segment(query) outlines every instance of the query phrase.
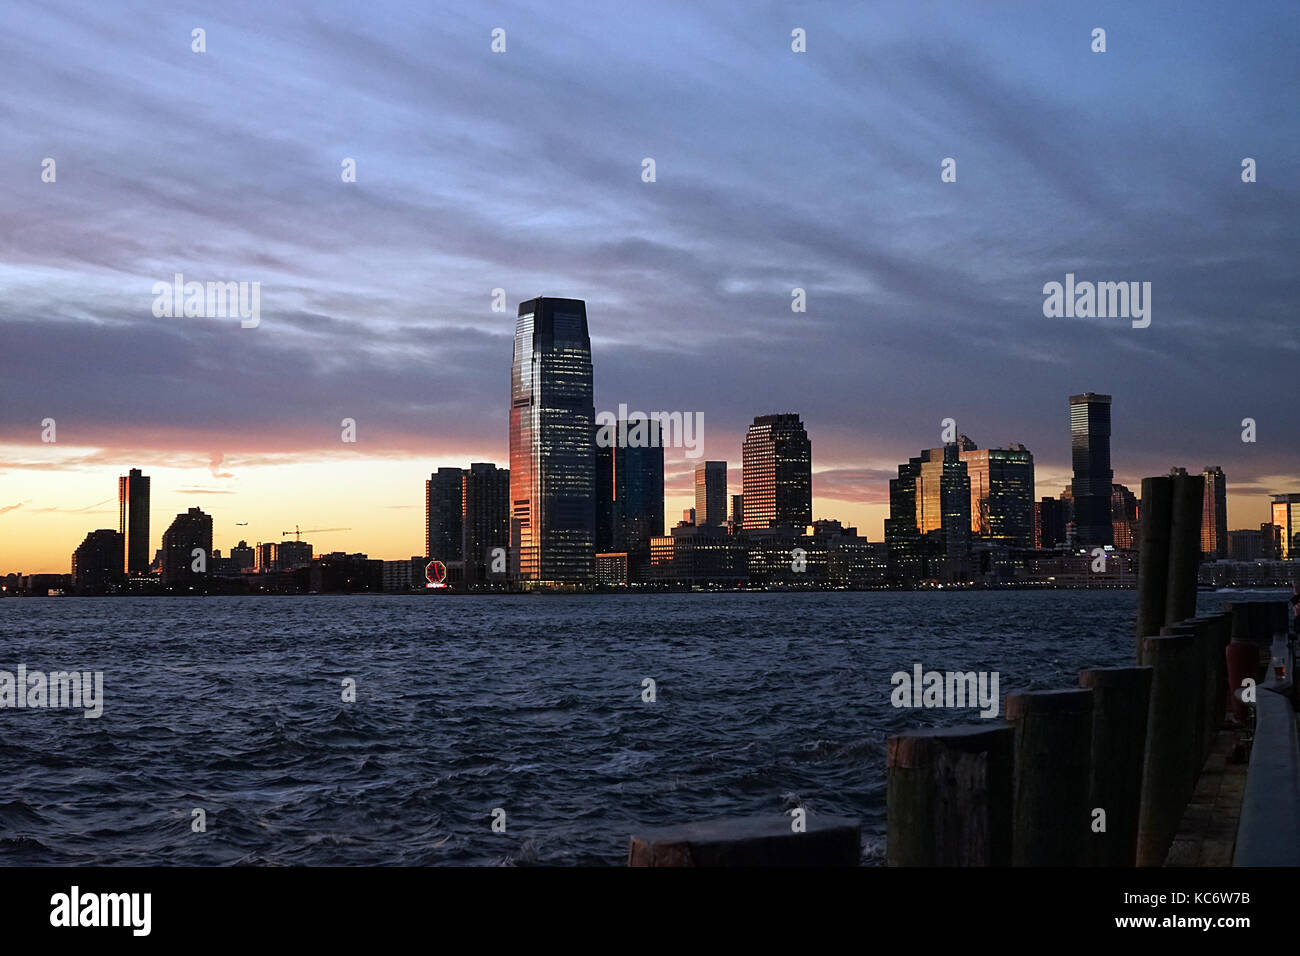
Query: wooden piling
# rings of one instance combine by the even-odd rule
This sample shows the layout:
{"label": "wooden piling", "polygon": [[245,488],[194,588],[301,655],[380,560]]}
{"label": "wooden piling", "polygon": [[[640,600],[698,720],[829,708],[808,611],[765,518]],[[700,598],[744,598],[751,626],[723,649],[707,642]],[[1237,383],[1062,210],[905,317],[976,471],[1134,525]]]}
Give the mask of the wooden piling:
{"label": "wooden piling", "polygon": [[1089,796],[1089,812],[1098,807],[1105,811],[1105,832],[1095,832],[1089,827],[1089,862],[1095,866],[1135,866],[1136,850],[1152,667],[1096,667],[1080,671],[1080,686],[1093,692]]}
{"label": "wooden piling", "polygon": [[1007,866],[1011,859],[1012,791],[1014,728],[1000,721],[988,724],[922,729],[891,737],[887,745],[887,864],[891,866]]}
{"label": "wooden piling", "polygon": [[860,823],[856,820],[838,817],[808,815],[804,832],[795,831],[791,817],[772,816],[726,818],[646,831],[630,836],[628,867],[804,866],[855,866],[860,864]]}
{"label": "wooden piling", "polygon": [[1204,503],[1204,476],[1180,474],[1172,477],[1173,485],[1169,539],[1168,568],[1164,624],[1174,624],[1194,617],[1196,612],[1197,586],[1197,575],[1201,554],[1201,526]]}
{"label": "wooden piling", "polygon": [[1137,866],[1162,866],[1193,788],[1196,759],[1196,699],[1194,679],[1195,641],[1190,633],[1145,637],[1143,644],[1143,658],[1153,669],[1139,821]]}
{"label": "wooden piling", "polygon": [[1138,603],[1136,629],[1136,642],[1139,665],[1145,663],[1141,658],[1143,637],[1157,633],[1166,620],[1166,591],[1168,584],[1170,527],[1173,499],[1173,478],[1165,476],[1142,479],[1139,568],[1138,573]]}
{"label": "wooden piling", "polygon": [[1012,865],[1017,866],[1085,866],[1089,856],[1090,817],[1089,796],[1092,728],[1092,690],[1072,689],[1053,691],[1027,691],[1006,695],[1005,718],[1016,728],[1012,836]]}

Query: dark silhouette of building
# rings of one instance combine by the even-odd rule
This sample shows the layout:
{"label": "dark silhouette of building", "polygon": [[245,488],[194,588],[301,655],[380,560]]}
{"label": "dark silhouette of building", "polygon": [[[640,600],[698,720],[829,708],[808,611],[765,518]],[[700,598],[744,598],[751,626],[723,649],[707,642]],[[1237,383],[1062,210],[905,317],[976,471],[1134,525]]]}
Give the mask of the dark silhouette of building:
{"label": "dark silhouette of building", "polygon": [[1229,549],[1226,501],[1226,479],[1222,468],[1216,465],[1206,467],[1203,471],[1205,487],[1202,521],[1202,552],[1211,559],[1219,559],[1228,557]]}
{"label": "dark silhouette of building", "polygon": [[521,582],[547,584],[589,583],[595,576],[595,497],[594,412],[590,342],[585,303],[576,299],[540,297],[519,304],[511,379],[510,442],[511,558],[513,575]]}
{"label": "dark silhouette of building", "polygon": [[[207,563],[212,554],[212,518],[195,506],[186,512],[178,515],[164,533],[162,541],[162,583],[169,587],[193,587],[205,584],[208,580]],[[194,570],[195,549],[202,549],[201,571]]]}
{"label": "dark silhouette of building", "polygon": [[112,593],[121,585],[124,574],[124,549],[122,533],[110,529],[90,531],[80,546],[73,552],[71,570],[72,586],[77,594],[92,595]]}
{"label": "dark silhouette of building", "polygon": [[725,525],[727,518],[727,461],[704,461],[695,466],[695,508],[698,525]]}
{"label": "dark silhouette of building", "polygon": [[1113,544],[1117,549],[1136,550],[1140,547],[1139,500],[1129,487],[1120,484],[1112,484],[1111,508]]}
{"label": "dark silhouette of building", "polygon": [[230,549],[230,559],[234,567],[239,571],[254,568],[256,563],[256,554],[255,549],[247,545],[246,541],[240,540],[238,544]]}
{"label": "dark silhouette of building", "polygon": [[755,417],[743,445],[742,488],[744,500],[743,529],[755,530],[777,527],[805,527],[812,521],[811,444],[803,424],[797,414],[777,414]]}
{"label": "dark silhouette of building", "polygon": [[143,475],[140,469],[130,469],[128,476],[119,476],[119,532],[123,537],[125,573],[129,575],[143,575],[149,573],[150,561],[150,478]]}
{"label": "dark silhouette of building", "polygon": [[258,543],[256,550],[256,570],[263,574],[295,570],[308,567],[313,559],[313,546],[308,542],[284,540],[278,543]]}
{"label": "dark silhouette of building", "polygon": [[665,516],[664,493],[664,451],[660,437],[660,424],[652,418],[616,422],[607,428],[609,442],[598,433],[596,453],[596,546],[598,553],[626,553],[628,557],[628,573],[634,579],[649,558],[651,538],[663,536]]}
{"label": "dark silhouette of building", "polygon": [[1069,502],[1054,497],[1044,497],[1035,506],[1036,530],[1035,548],[1050,550],[1065,545],[1067,538],[1067,526],[1070,521]]}
{"label": "dark silhouette of building", "polygon": [[463,550],[463,486],[464,470],[459,468],[439,468],[426,482],[426,552],[431,559],[437,559],[445,562],[462,560]]}
{"label": "dark silhouette of building", "polygon": [[1112,396],[1088,392],[1070,397],[1073,472],[1072,491],[1074,520],[1078,545],[1086,547],[1113,545],[1113,528],[1111,516],[1111,501],[1113,477],[1110,450]]}
{"label": "dark silhouette of building", "polygon": [[744,503],[743,494],[731,495],[731,522],[734,530],[738,530],[743,527],[744,507]]}
{"label": "dark silhouette of building", "polygon": [[471,463],[469,470],[464,473],[462,480],[462,553],[465,564],[465,580],[471,583],[494,578],[505,580],[509,566],[503,563],[501,573],[493,572],[494,549],[501,549],[504,556],[509,546],[510,487],[510,471],[489,463]]}

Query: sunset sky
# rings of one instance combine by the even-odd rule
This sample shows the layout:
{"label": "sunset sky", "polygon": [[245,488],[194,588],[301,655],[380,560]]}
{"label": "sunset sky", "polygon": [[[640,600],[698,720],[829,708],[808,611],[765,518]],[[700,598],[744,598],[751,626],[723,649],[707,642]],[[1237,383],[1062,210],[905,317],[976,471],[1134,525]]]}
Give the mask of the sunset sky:
{"label": "sunset sky", "polygon": [[[1220,464],[1228,476],[1230,528],[1255,527],[1268,516],[1267,494],[1299,491],[1295,382],[1300,365],[1300,134],[1299,8],[1294,3],[824,3],[272,4],[9,3],[0,44],[0,223],[0,572],[64,571],[87,531],[117,526],[117,477],[136,466],[152,477],[152,552],[173,515],[195,505],[214,515],[215,547],[275,540],[291,527],[353,529],[308,537],[316,547],[394,559],[423,552],[423,482],[436,466],[508,461],[509,376],[515,307],[536,294],[586,299],[592,338],[596,407],[704,413],[704,458],[729,460],[731,493],[740,492],[741,441],[754,415],[793,411],[804,417],[813,446],[815,517],[837,517],[878,541],[897,464],[938,443],[944,417],[984,448],[1022,441],[1036,456],[1038,496],[1057,495],[1069,480],[1069,394],[1113,394],[1115,480],[1137,488],[1142,476]],[[1152,323],[1043,317],[1043,286],[1070,272],[1080,280],[1152,282]],[[189,280],[261,283],[260,326],[230,318],[154,317],[152,287],[180,272]],[[668,450],[668,525],[693,503],[692,461]],[[342,418],[357,420],[357,444],[340,441]],[[1090,52],[1092,28],[1107,30],[1107,52]],[[939,181],[943,158],[956,158],[957,182]],[[1242,158],[1256,159],[1258,182],[1241,182]],[[807,290],[807,313],[790,311],[793,288]],[[807,30],[807,53],[791,52],[792,29]],[[1257,420],[1258,442],[1240,440],[1245,417]],[[44,418],[56,419],[57,442],[40,441]],[[206,53],[191,52],[192,29],[206,30]],[[357,182],[341,181],[343,159],[356,159]],[[657,182],[642,182],[643,158],[655,159]],[[41,181],[44,158],[56,160],[56,182]],[[506,53],[491,52],[496,27],[506,30]],[[493,289],[505,289],[507,312],[492,311]]]}

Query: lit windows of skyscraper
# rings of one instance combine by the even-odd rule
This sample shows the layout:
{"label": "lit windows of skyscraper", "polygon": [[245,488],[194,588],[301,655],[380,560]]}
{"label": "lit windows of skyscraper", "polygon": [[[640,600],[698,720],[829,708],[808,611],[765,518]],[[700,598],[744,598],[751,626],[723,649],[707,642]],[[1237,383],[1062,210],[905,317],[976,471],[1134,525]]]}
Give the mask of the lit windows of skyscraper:
{"label": "lit windows of skyscraper", "polygon": [[971,495],[970,512],[972,533],[984,539],[1013,547],[1032,548],[1034,541],[1034,457],[1022,444],[1014,443],[1007,449],[978,449],[968,438],[959,445],[959,456],[966,466]]}
{"label": "lit windows of skyscraper", "polygon": [[119,476],[119,532],[123,537],[125,573],[129,575],[143,575],[149,573],[150,557],[149,537],[150,533],[150,479],[142,474],[141,469],[131,469],[127,476]]}
{"label": "lit windows of skyscraper", "polygon": [[520,581],[538,583],[588,583],[594,578],[595,510],[594,414],[590,344],[585,304],[582,300],[540,297],[519,304],[511,379],[510,445],[511,551],[512,572]]}
{"label": "lit windows of skyscraper", "polygon": [[727,461],[705,461],[697,464],[695,471],[695,507],[698,525],[725,525],[727,517]]}
{"label": "lit windows of skyscraper", "polygon": [[805,527],[812,521],[811,444],[804,426],[797,414],[779,414],[755,417],[743,446],[742,488],[744,501],[743,526],[746,530],[788,526]]}
{"label": "lit windows of skyscraper", "polygon": [[1113,477],[1110,452],[1111,422],[1111,396],[1088,392],[1070,397],[1073,477],[1072,485],[1073,509],[1078,545],[1086,547],[1114,544],[1111,514],[1111,500]]}
{"label": "lit windows of skyscraper", "polygon": [[1283,560],[1293,560],[1300,556],[1300,494],[1285,494],[1272,497],[1272,525],[1274,530],[1275,548],[1275,556]]}
{"label": "lit windows of skyscraper", "polygon": [[1113,535],[1113,543],[1116,548],[1130,550],[1139,548],[1139,500],[1128,487],[1120,484],[1112,484],[1111,511]]}
{"label": "lit windows of skyscraper", "polygon": [[1202,552],[1212,559],[1227,558],[1229,551],[1228,527],[1226,509],[1226,478],[1220,466],[1207,466],[1203,471],[1205,486],[1202,522]]}

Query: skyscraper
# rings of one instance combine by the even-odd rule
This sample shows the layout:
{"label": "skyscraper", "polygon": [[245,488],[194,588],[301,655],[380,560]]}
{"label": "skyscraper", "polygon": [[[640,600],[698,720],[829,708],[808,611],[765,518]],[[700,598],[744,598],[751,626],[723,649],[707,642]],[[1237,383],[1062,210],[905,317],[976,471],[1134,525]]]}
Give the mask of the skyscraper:
{"label": "skyscraper", "polygon": [[1077,544],[1085,547],[1114,545],[1111,514],[1111,501],[1113,476],[1110,453],[1111,419],[1111,396],[1088,392],[1070,397],[1073,479],[1071,487]]}
{"label": "skyscraper", "polygon": [[196,507],[192,507],[185,513],[178,514],[172,523],[164,533],[162,540],[162,580],[165,585],[194,584],[207,579],[206,570],[198,573],[194,569],[194,549],[202,549],[204,569],[212,553],[212,518]]}
{"label": "skyscraper", "polygon": [[463,534],[463,469],[444,467],[434,472],[426,482],[426,557],[446,562],[462,560]]}
{"label": "skyscraper", "polygon": [[472,463],[462,479],[462,550],[466,581],[479,581],[491,575],[503,579],[506,573],[493,573],[493,549],[507,549],[509,545],[510,472],[489,463]]}
{"label": "skyscraper", "polygon": [[727,517],[727,461],[704,461],[695,467],[695,506],[697,518],[697,525],[725,525]]}
{"label": "skyscraper", "polygon": [[119,532],[123,537],[125,573],[129,575],[142,575],[149,573],[150,557],[149,537],[150,533],[150,479],[142,474],[141,469],[131,469],[127,476],[119,476]]}
{"label": "skyscraper", "polygon": [[967,438],[965,446],[959,443],[959,457],[965,463],[970,485],[971,532],[987,540],[1013,547],[1028,548],[1034,546],[1034,457],[1022,444],[1014,443],[1007,449],[977,449]]}
{"label": "skyscraper", "polygon": [[1283,560],[1294,560],[1300,550],[1300,494],[1285,494],[1272,497],[1272,521],[1274,542],[1273,544],[1274,556]]}
{"label": "skyscraper", "polygon": [[1203,472],[1205,486],[1202,523],[1202,553],[1213,559],[1227,558],[1229,551],[1229,543],[1226,507],[1226,479],[1221,466],[1206,466]]}
{"label": "skyscraper", "polygon": [[594,485],[594,413],[590,342],[585,304],[582,300],[540,297],[519,304],[512,365],[510,435],[511,558],[513,574],[519,581],[537,583],[586,583],[594,578],[595,532]]}
{"label": "skyscraper", "polygon": [[908,579],[941,578],[952,582],[966,578],[971,532],[971,496],[970,483],[959,445],[953,442],[943,448],[923,450],[920,455],[899,466],[899,477],[890,480],[890,518],[885,520],[885,535],[890,561],[901,576]]}
{"label": "skyscraper", "polygon": [[786,526],[805,527],[812,521],[811,444],[799,415],[790,413],[755,417],[743,445],[742,489],[744,501],[743,528],[749,530]]}
{"label": "skyscraper", "polygon": [[[596,469],[596,551],[601,552],[626,552],[649,557],[650,538],[662,536],[664,532],[664,452],[660,435],[660,422],[647,418],[635,419],[597,428]],[[631,563],[634,569],[640,565],[635,559]]]}
{"label": "skyscraper", "polygon": [[1116,548],[1136,551],[1140,544],[1139,509],[1139,500],[1129,488],[1121,484],[1112,484],[1111,508],[1113,543]]}
{"label": "skyscraper", "polygon": [[73,553],[71,571],[73,586],[78,594],[101,594],[114,590],[120,585],[123,574],[124,549],[121,532],[110,529],[103,529],[89,532],[83,542]]}

